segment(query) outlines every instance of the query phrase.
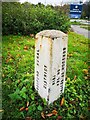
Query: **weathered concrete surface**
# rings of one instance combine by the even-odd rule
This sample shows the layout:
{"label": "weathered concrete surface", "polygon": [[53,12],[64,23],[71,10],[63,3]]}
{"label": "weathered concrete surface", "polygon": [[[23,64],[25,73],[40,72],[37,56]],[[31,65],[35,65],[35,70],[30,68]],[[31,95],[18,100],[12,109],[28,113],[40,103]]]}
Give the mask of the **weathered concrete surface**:
{"label": "weathered concrete surface", "polygon": [[48,104],[52,103],[59,98],[62,93],[64,93],[65,84],[66,68],[67,51],[68,35],[60,31],[56,30],[45,30],[40,32],[36,35],[35,48],[35,78],[34,85],[36,90],[42,98],[45,98],[48,103]]}
{"label": "weathered concrete surface", "polygon": [[71,25],[72,30],[78,34],[84,35],[86,38],[90,38],[90,31],[87,30],[83,28],[79,28],[81,27],[78,25]]}
{"label": "weathered concrete surface", "polygon": [[66,36],[67,38],[67,34],[63,33],[62,31],[56,30],[44,30],[42,31],[37,34],[36,33],[36,38],[40,37],[39,36],[53,38],[61,38]]}

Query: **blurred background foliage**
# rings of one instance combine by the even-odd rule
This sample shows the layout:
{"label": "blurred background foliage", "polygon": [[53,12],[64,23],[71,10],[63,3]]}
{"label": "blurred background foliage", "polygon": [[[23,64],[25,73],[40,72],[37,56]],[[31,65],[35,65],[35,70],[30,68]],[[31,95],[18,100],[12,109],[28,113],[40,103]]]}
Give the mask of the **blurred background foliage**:
{"label": "blurred background foliage", "polygon": [[37,5],[31,4],[27,2],[20,4],[22,3],[16,2],[3,2],[2,5],[2,32],[4,35],[13,34],[23,34],[21,35],[35,34],[40,31],[46,29],[55,29],[60,30],[64,32],[67,32],[69,28],[70,24],[69,19],[62,9],[57,8],[59,7],[54,7],[49,5],[45,6],[43,4],[39,3]]}

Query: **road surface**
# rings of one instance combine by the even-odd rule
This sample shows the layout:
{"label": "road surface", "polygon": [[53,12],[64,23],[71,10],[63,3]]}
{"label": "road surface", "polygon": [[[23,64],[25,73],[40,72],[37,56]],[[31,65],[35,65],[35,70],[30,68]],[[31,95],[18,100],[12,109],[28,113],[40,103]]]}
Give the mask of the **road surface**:
{"label": "road surface", "polygon": [[90,25],[90,21],[86,20],[78,19],[72,19],[69,21],[74,22],[78,22],[82,24]]}
{"label": "road surface", "polygon": [[71,25],[72,30],[78,34],[84,35],[86,38],[90,38],[90,31],[86,30],[88,29],[80,28],[80,26],[78,25]]}

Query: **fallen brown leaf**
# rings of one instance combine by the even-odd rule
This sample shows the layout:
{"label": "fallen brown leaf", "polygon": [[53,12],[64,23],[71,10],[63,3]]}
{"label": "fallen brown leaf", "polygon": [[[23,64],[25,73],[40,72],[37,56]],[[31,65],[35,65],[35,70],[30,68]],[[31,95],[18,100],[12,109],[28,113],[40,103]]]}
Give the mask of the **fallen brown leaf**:
{"label": "fallen brown leaf", "polygon": [[25,107],[21,107],[23,108],[20,108],[20,112],[21,111],[25,110]]}
{"label": "fallen brown leaf", "polygon": [[46,119],[45,118],[44,112],[41,112],[41,113],[42,118]]}
{"label": "fallen brown leaf", "polygon": [[28,50],[28,46],[24,46],[24,50]]}
{"label": "fallen brown leaf", "polygon": [[63,106],[64,102],[64,96],[61,101],[60,106]]}
{"label": "fallen brown leaf", "polygon": [[25,108],[26,111],[28,111],[28,108]]}
{"label": "fallen brown leaf", "polygon": [[52,113],[54,115],[56,115],[58,112],[55,110],[53,110]]}
{"label": "fallen brown leaf", "polygon": [[53,115],[54,114],[50,113],[45,116],[49,117]]}

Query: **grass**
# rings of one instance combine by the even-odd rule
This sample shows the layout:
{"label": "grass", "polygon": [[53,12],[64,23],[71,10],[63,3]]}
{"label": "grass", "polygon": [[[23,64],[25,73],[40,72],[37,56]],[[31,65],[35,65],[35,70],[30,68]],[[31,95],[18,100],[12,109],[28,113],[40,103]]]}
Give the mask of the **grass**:
{"label": "grass", "polygon": [[80,25],[80,27],[85,29],[90,30],[90,25],[89,24],[85,25],[87,24],[82,24],[82,23],[74,21],[75,22],[71,22],[72,25]]}
{"label": "grass", "polygon": [[3,111],[4,109],[3,116],[3,120],[10,120],[14,119],[15,120],[28,118],[34,120],[39,120],[43,119],[50,120],[60,120],[58,119],[69,120],[74,118],[77,119],[84,119],[89,120],[89,111],[88,104],[90,101],[89,94],[90,92],[88,76],[88,57],[87,59],[88,53],[88,39],[80,35],[78,35],[72,32],[71,32],[67,34],[70,36],[69,37],[68,44],[68,52],[67,67],[66,82],[65,91],[63,95],[61,95],[60,99],[59,99],[49,106],[48,107],[45,100],[40,98],[36,92],[33,86],[34,78],[34,59],[35,39],[28,36],[15,36],[11,35],[7,36],[3,36],[3,50],[2,55],[3,59],[2,64],[3,68],[1,69],[3,70],[2,79],[3,93],[2,91],[3,99]]}
{"label": "grass", "polygon": [[73,25],[81,25],[81,23],[76,21],[70,23]]}
{"label": "grass", "polygon": [[81,25],[80,27],[85,29],[90,30],[90,25]]}

